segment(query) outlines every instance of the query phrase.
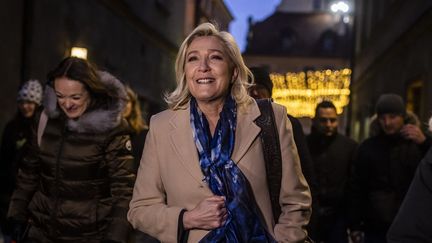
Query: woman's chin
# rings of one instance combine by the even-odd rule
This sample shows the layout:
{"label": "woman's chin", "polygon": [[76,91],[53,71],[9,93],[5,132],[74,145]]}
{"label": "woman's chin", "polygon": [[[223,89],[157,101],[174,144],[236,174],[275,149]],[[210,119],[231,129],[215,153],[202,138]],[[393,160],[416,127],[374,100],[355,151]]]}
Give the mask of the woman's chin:
{"label": "woman's chin", "polygon": [[70,119],[77,119],[82,115],[76,112],[65,112],[66,116]]}

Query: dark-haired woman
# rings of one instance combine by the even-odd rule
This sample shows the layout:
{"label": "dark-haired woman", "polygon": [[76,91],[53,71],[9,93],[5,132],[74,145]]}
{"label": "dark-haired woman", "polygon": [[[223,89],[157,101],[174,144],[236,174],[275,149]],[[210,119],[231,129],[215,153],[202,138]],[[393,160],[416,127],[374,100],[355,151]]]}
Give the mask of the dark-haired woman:
{"label": "dark-haired woman", "polygon": [[[34,135],[29,154],[25,156],[17,181],[17,187],[12,197],[8,217],[15,227],[15,239],[22,234],[24,228],[28,229],[27,241],[32,242],[82,242],[88,243],[111,242],[126,242],[130,228],[126,216],[135,176],[127,123],[121,118],[127,97],[124,87],[119,80],[107,73],[98,71],[86,60],[70,57],[62,61],[48,76],[48,84],[44,101],[45,109],[41,116],[46,116],[46,125],[35,126],[39,136]],[[29,227],[22,227],[25,222]]]}

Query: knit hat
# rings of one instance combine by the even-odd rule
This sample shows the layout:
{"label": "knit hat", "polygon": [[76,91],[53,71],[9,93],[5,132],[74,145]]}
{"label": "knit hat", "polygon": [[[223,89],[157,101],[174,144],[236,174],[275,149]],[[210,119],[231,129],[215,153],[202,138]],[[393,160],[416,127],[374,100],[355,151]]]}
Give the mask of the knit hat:
{"label": "knit hat", "polygon": [[264,68],[260,67],[251,67],[250,70],[254,76],[255,82],[255,84],[264,86],[269,92],[271,96],[272,93],[273,85],[273,84],[270,78],[269,72]]}
{"label": "knit hat", "polygon": [[39,81],[35,80],[30,80],[26,82],[25,82],[22,86],[18,92],[17,99],[18,102],[23,101],[27,101],[36,103],[37,105],[41,105],[42,100],[43,90],[42,86]]}
{"label": "knit hat", "polygon": [[379,97],[375,107],[377,115],[386,114],[398,114],[405,115],[406,111],[405,105],[403,100],[401,96],[394,94],[384,94]]}

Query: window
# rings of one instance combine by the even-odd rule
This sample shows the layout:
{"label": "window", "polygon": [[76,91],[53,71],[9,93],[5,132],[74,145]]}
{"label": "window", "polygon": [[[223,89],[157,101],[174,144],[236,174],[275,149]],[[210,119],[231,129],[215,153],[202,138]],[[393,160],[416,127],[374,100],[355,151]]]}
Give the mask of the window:
{"label": "window", "polygon": [[331,54],[335,52],[336,51],[337,39],[338,38],[336,33],[330,30],[327,30],[321,35],[319,44],[320,43],[319,48],[320,46],[320,52],[324,54]]}
{"label": "window", "polygon": [[415,80],[409,83],[407,90],[407,110],[410,111],[419,116],[421,115],[422,107],[422,92],[421,92],[424,85],[424,84],[423,80]]}
{"label": "window", "polygon": [[292,29],[288,28],[281,30],[281,42],[282,50],[286,51],[290,51],[295,45],[297,41],[297,34]]}

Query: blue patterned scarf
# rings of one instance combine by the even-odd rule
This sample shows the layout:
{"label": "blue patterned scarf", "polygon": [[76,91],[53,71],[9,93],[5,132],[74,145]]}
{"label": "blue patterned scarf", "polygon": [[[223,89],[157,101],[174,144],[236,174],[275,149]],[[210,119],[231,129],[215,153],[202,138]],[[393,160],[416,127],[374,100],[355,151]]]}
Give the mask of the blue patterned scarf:
{"label": "blue patterned scarf", "polygon": [[208,121],[199,109],[194,98],[190,100],[191,113],[190,120],[195,142],[199,155],[200,165],[207,183],[214,194],[220,196],[225,196],[226,200],[226,207],[228,211],[228,217],[226,222],[223,226],[213,230],[206,235],[200,242],[206,243],[227,242],[231,243],[242,242],[276,242],[273,238],[266,230],[265,225],[258,217],[259,211],[247,180],[241,171],[230,157],[234,148],[236,123],[236,103],[229,95],[226,100],[214,133],[212,138],[209,128]]}

